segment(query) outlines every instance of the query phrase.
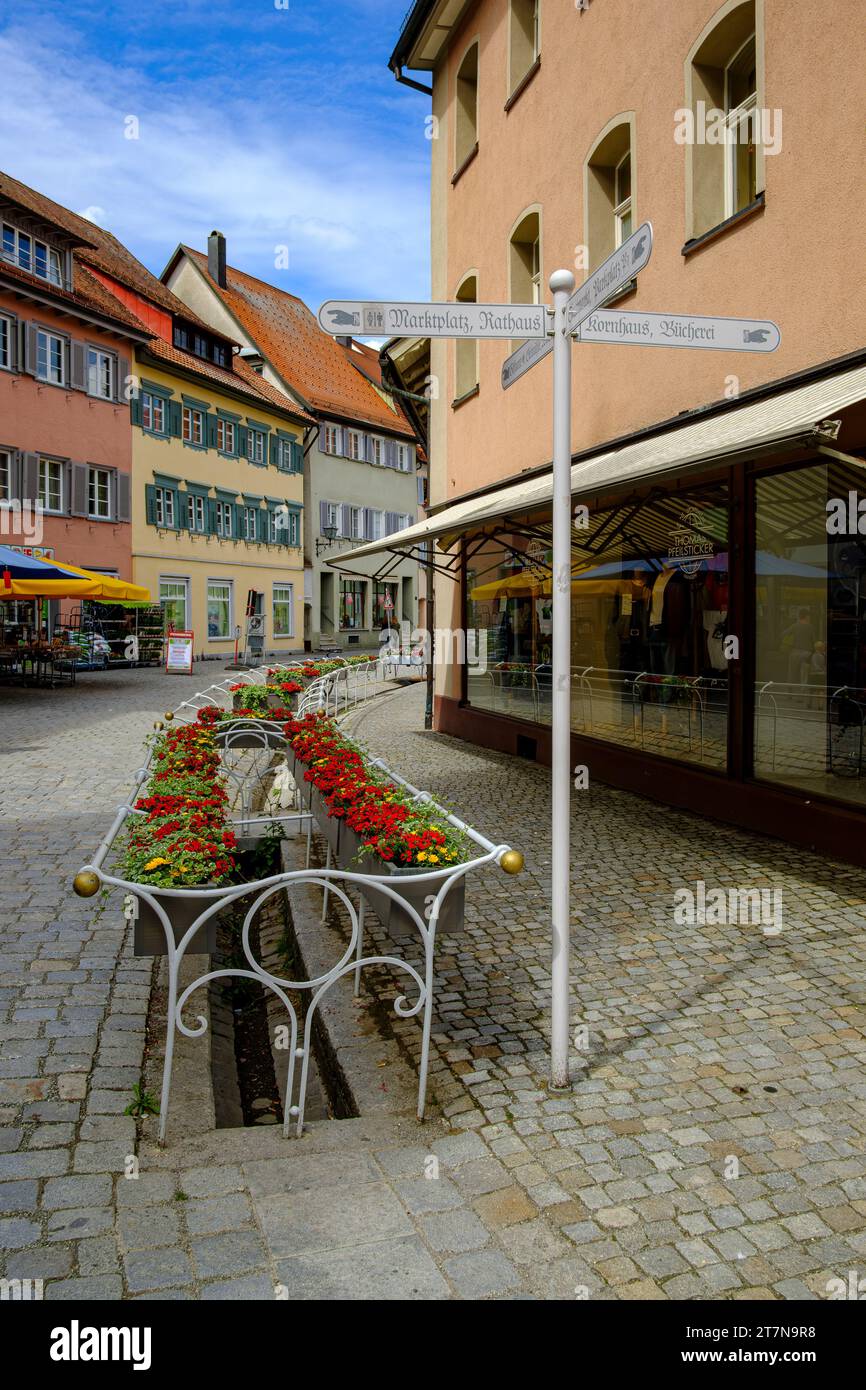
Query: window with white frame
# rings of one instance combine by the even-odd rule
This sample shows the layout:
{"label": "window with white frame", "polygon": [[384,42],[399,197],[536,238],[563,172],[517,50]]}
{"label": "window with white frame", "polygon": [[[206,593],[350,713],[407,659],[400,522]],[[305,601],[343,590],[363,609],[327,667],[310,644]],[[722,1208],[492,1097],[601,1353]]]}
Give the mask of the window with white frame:
{"label": "window with white frame", "polygon": [[184,442],[191,445],[202,446],[204,439],[204,418],[202,410],[194,407],[184,405],[182,412],[182,437]]}
{"label": "window with white frame", "polygon": [[349,445],[349,457],[354,460],[360,460],[362,457],[362,437],[357,431],[349,431],[348,439]]}
{"label": "window with white frame", "polygon": [[615,245],[617,250],[632,233],[631,156],[629,149],[616,166],[614,173],[614,199]]}
{"label": "window with white frame", "polygon": [[371,437],[370,443],[371,445],[370,457],[373,464],[381,466],[383,462],[383,443],[381,439],[377,437]]}
{"label": "window with white frame", "polygon": [[338,503],[326,502],[324,517],[325,526],[335,528],[336,533],[339,537],[342,533],[342,513],[344,509]]}
{"label": "window with white frame", "polygon": [[333,425],[325,425],[323,450],[326,454],[337,455],[340,451],[340,431],[338,427]]}
{"label": "window with white frame", "polygon": [[88,470],[88,515],[95,519],[110,519],[111,513],[111,477],[110,470],[91,466]]}
{"label": "window with white frame", "polygon": [[38,484],[39,492],[38,501],[44,511],[58,513],[63,511],[63,482],[65,466],[61,461],[40,457],[38,464]]}
{"label": "window with white frame", "polygon": [[66,343],[64,337],[39,329],[36,335],[36,375],[39,380],[62,386],[65,382],[65,357]]}
{"label": "window with white frame", "polygon": [[188,631],[189,585],[189,580],[182,578],[161,578],[159,582],[159,598],[166,630]]}
{"label": "window with white frame", "polygon": [[206,532],[206,501],[202,495],[190,494],[187,498],[187,524],[190,532],[201,533]]}
{"label": "window with white frame", "polygon": [[408,446],[398,443],[396,452],[397,454],[397,467],[399,471],[410,472],[410,456]]}
{"label": "window with white frame", "polygon": [[255,542],[258,538],[258,513],[260,509],[254,506],[248,505],[244,507],[244,539],[248,542]]}
{"label": "window with white frame", "polygon": [[376,540],[381,539],[384,534],[384,512],[377,510],[371,510],[369,514],[370,526],[370,540]]}
{"label": "window with white frame", "polygon": [[112,400],[115,396],[116,357],[111,353],[95,348],[89,347],[87,354],[87,367],[88,393],[92,396]]}
{"label": "window with white frame", "polygon": [[231,637],[231,622],[232,586],[231,581],[218,581],[210,580],[207,586],[207,612],[208,638],[212,640]]}
{"label": "window with white frame", "polygon": [[729,62],[725,70],[725,110],[726,138],[725,211],[726,217],[732,216],[755,200],[757,174],[755,125],[757,101],[756,44],[753,33]]}
{"label": "window with white frame", "polygon": [[12,453],[8,450],[0,449],[0,502],[7,502],[12,500]]}
{"label": "window with white frame", "polygon": [[217,447],[219,452],[231,455],[236,454],[236,427],[233,422],[217,417]]}
{"label": "window with white frame", "polygon": [[353,539],[362,539],[364,534],[363,529],[363,509],[359,507],[351,506],[348,509],[349,530],[348,534]]}
{"label": "window with white frame", "polygon": [[142,427],[146,430],[159,434],[166,434],[166,400],[161,396],[144,390],[141,394],[141,413]]}
{"label": "window with white frame", "polygon": [[14,320],[6,315],[0,314],[0,368],[11,369],[13,362],[13,344]]}
{"label": "window with white frame", "polygon": [[292,584],[273,585],[273,637],[294,637],[294,600]]}
{"label": "window with white frame", "polygon": [[156,486],[154,490],[155,510],[155,518],[157,527],[170,528],[175,528],[175,513],[174,490],[163,486]]}
{"label": "window with white frame", "polygon": [[217,501],[216,506],[216,527],[217,535],[224,538],[232,538],[233,532],[232,522],[233,506],[230,502]]}
{"label": "window with white frame", "polygon": [[62,284],[61,255],[57,249],[4,221],[2,227],[2,258],[29,272],[58,285]]}
{"label": "window with white frame", "polygon": [[247,437],[247,458],[251,463],[262,466],[266,461],[266,437],[264,431],[250,426]]}
{"label": "window with white frame", "polygon": [[540,51],[540,29],[539,0],[511,0],[509,70],[509,92],[514,93],[523,79],[538,59]]}
{"label": "window with white frame", "polygon": [[292,466],[291,445],[291,441],[277,437],[275,448],[275,459],[276,465],[279,471],[287,472],[291,471]]}

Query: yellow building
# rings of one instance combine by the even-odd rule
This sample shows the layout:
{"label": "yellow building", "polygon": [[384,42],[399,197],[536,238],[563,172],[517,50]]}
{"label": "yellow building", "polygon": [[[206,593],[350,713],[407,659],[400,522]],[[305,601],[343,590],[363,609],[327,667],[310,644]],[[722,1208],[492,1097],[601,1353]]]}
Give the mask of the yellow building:
{"label": "yellow building", "polygon": [[195,632],[195,656],[224,658],[232,655],[237,634],[244,649],[250,609],[263,617],[263,652],[281,654],[303,649],[304,564],[303,559],[303,465],[304,413],[235,356],[223,340],[175,322],[174,337],[196,342],[201,356],[155,338],[136,358],[136,383],[131,406],[133,430],[132,548],[134,581],[147,587],[162,606],[167,627]]}

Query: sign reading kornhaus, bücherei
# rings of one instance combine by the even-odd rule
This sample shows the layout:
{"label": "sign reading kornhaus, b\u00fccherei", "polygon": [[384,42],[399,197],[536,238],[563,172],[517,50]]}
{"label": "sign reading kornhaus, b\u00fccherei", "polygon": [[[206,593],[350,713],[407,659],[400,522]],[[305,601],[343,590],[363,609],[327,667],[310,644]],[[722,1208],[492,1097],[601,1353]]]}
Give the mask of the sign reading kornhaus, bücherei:
{"label": "sign reading kornhaus, b\u00fccherei", "polygon": [[328,301],[319,309],[319,322],[325,331],[332,334],[344,333],[357,336],[418,334],[429,337],[498,338],[546,338],[548,334],[548,312],[545,306],[524,304],[396,303],[371,303],[347,301]]}

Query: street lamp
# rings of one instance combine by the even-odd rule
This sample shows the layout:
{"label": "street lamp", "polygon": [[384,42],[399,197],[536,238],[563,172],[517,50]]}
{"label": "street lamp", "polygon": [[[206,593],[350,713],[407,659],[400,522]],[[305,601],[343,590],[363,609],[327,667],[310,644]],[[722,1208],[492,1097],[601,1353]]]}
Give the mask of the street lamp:
{"label": "street lamp", "polygon": [[335,524],[330,524],[322,527],[322,532],[324,540],[316,540],[316,554],[317,556],[324,550],[330,549],[336,539],[338,529]]}

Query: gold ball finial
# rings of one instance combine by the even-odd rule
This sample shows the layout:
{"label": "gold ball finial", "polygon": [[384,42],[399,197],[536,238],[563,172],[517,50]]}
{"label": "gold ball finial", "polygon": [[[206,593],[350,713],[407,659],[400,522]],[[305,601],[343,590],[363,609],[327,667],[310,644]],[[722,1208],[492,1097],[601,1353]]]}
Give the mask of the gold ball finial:
{"label": "gold ball finial", "polygon": [[73,881],[73,888],[75,893],[82,898],[91,898],[100,890],[100,878],[95,872],[82,870],[76,875]]}
{"label": "gold ball finial", "polygon": [[156,721],[153,726],[155,730],[160,731],[164,730],[164,725],[162,721]]}
{"label": "gold ball finial", "polygon": [[500,866],[504,872],[510,875],[516,875],[522,872],[525,862],[524,855],[519,851],[512,849],[508,849],[502,856],[500,860]]}
{"label": "gold ball finial", "polygon": [[170,723],[174,718],[174,713],[171,711],[164,713],[164,719]]}

